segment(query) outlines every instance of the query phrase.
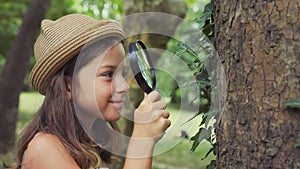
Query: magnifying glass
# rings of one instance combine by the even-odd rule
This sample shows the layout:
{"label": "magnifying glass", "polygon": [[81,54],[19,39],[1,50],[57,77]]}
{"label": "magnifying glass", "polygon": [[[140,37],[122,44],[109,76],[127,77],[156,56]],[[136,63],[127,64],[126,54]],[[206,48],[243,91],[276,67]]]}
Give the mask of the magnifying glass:
{"label": "magnifying glass", "polygon": [[128,47],[129,56],[129,60],[131,68],[132,71],[137,82],[143,91],[148,94],[155,89],[156,83],[156,77],[155,70],[150,59],[150,55],[145,44],[142,41],[138,40],[137,41],[131,42]]}

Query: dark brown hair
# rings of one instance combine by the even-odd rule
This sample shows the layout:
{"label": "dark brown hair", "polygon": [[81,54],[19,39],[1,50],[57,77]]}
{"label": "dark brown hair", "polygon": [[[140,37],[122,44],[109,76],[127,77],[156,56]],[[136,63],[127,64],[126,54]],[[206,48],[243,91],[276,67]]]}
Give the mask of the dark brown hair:
{"label": "dark brown hair", "polygon": [[[23,132],[18,144],[18,152],[16,158],[16,164],[10,168],[19,168],[22,164],[22,158],[29,143],[38,132],[42,132],[54,135],[60,140],[70,154],[81,168],[99,167],[102,158],[105,163],[110,163],[111,155],[110,153],[96,145],[84,131],[76,115],[72,101],[68,97],[67,90],[67,86],[71,81],[76,61],[78,57],[74,57],[55,74],[47,85],[47,90],[45,94],[44,102],[33,120]],[[106,49],[120,42],[120,38],[114,37],[107,37],[106,39],[99,41],[104,45]],[[79,63],[83,66],[86,64]],[[92,58],[87,59],[91,60]],[[97,44],[99,44],[98,40]]]}

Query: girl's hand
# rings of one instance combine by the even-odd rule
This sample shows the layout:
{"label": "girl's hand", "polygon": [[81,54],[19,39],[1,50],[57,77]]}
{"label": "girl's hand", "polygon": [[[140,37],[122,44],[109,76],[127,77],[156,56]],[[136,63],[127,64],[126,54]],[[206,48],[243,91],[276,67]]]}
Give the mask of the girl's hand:
{"label": "girl's hand", "polygon": [[154,141],[153,143],[155,143],[162,137],[165,132],[166,129],[170,126],[171,122],[168,118],[169,118],[170,113],[169,112],[165,110],[166,106],[167,106],[165,101],[161,100],[161,96],[160,95],[157,91],[152,91],[149,95],[145,94],[143,100],[135,111],[135,115],[134,126],[132,137],[135,138],[145,138],[150,139]]}

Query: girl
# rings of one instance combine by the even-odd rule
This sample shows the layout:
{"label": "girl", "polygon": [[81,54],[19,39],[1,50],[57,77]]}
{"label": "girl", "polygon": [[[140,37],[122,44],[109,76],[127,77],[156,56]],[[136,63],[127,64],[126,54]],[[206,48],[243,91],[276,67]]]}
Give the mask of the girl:
{"label": "girl", "polygon": [[[118,120],[124,103],[124,99],[129,89],[123,74],[124,66],[122,61],[125,56],[124,48],[121,42],[125,37],[124,33],[120,26],[113,20],[106,20],[98,21],[90,17],[80,14],[70,14],[55,21],[43,20],[41,24],[41,32],[34,46],[34,53],[37,61],[31,73],[30,78],[32,84],[41,94],[45,95],[44,101],[36,116],[23,133],[19,142],[15,168],[30,169],[54,169],[67,168],[74,169],[81,168],[86,169],[107,167],[110,162],[111,152],[117,144],[115,135],[111,128],[107,127],[107,122],[112,123]],[[166,129],[170,126],[169,113],[165,110],[166,104],[161,98],[159,92],[153,91],[149,95],[145,94],[143,100],[135,111],[134,128],[128,145],[124,169],[147,169],[151,168],[153,147],[162,136]]]}

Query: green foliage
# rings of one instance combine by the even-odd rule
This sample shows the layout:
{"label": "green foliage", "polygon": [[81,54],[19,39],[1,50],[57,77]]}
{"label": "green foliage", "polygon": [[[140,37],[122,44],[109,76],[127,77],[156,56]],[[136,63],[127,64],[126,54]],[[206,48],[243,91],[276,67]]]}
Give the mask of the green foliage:
{"label": "green foliage", "polygon": [[184,1],[186,2],[188,8],[185,19],[188,20],[193,20],[198,17],[203,15],[203,11],[205,14],[203,7],[205,8],[206,4],[207,4],[211,1],[209,0],[188,0]]}
{"label": "green foliage", "polygon": [[216,160],[212,160],[210,164],[206,166],[206,169],[215,169],[216,167]]}
{"label": "green foliage", "polygon": [[[211,77],[215,73],[207,70],[203,61],[209,62],[210,58],[213,54],[211,50],[214,46],[208,42],[213,40],[213,30],[214,23],[212,17],[212,3],[208,0],[201,14],[201,11],[190,11],[194,8],[189,5],[189,10],[185,19],[189,21],[190,25],[196,25],[200,28],[202,28],[202,34],[199,29],[200,39],[195,39],[194,35],[185,32],[196,32],[192,28],[188,28],[186,24],[180,25],[177,27],[176,34],[182,35],[183,31],[188,42],[179,41],[176,39],[172,39],[168,44],[168,51],[172,52],[172,56],[167,56],[166,62],[157,64],[166,65],[169,63],[174,63],[175,59],[172,60],[173,57],[177,57],[186,64],[193,73],[193,75],[196,80],[199,93],[196,96],[200,98],[195,99],[199,106],[199,112],[195,112],[194,116],[184,123],[183,125],[197,117],[201,116],[203,119],[199,125],[199,129],[193,137],[191,137],[192,146],[190,151],[194,153],[198,151],[204,146],[210,145],[209,148],[204,156],[201,160],[206,161],[210,161],[210,163],[206,163],[206,168],[216,168],[216,162],[215,158],[216,154],[216,136],[215,131],[216,117],[218,114],[218,110],[210,109],[211,105],[211,99],[214,95],[214,91],[212,91]],[[167,70],[175,76],[187,76],[180,66],[169,66]],[[176,84],[170,83],[166,84],[173,84],[166,87],[173,87],[173,91],[176,87],[185,87],[191,85],[196,85],[189,82],[177,86]],[[185,98],[182,94],[180,98],[189,101],[189,98]],[[203,37],[204,33],[208,39]],[[189,39],[193,39],[190,42]],[[214,156],[214,159],[210,158]]]}
{"label": "green foliage", "polygon": [[77,3],[81,3],[76,0],[63,0],[65,1],[57,0],[51,0],[51,5],[48,11],[47,12],[46,18],[48,18],[52,20],[55,20],[63,16],[71,13],[75,13],[79,11],[73,7],[76,6]]}
{"label": "green foliage", "polygon": [[[121,0],[82,0],[80,4],[77,9],[79,9],[79,12],[82,12],[89,15],[99,19],[106,18],[119,19],[122,15],[123,5],[123,1]],[[81,8],[78,8],[80,7],[81,5]]]}
{"label": "green foliage", "polygon": [[296,108],[300,109],[300,98],[298,99],[293,100],[286,102],[288,103],[283,104],[287,107]]}
{"label": "green foliage", "polygon": [[213,11],[213,6],[212,2],[211,2],[207,4],[204,9],[204,13],[198,18],[197,17],[196,22],[201,23],[199,24],[204,23],[203,28],[203,33],[212,40],[212,39],[214,35],[214,28]]}
{"label": "green foliage", "polygon": [[[204,60],[209,59],[211,53],[203,53],[202,55],[194,52],[193,48],[204,48],[205,43],[191,44],[187,44],[183,42],[179,42],[174,53],[177,56],[181,58],[184,62],[188,64],[189,68],[193,71],[195,79],[197,80],[197,86],[198,84],[201,99],[198,100],[201,102],[199,110],[192,118],[187,121],[189,121],[198,116],[201,115],[203,120],[201,121],[199,131],[190,139],[193,143],[191,148],[191,152],[194,152],[199,145],[204,141],[208,141],[211,147],[206,154],[202,159],[203,161],[207,158],[210,153],[216,155],[216,137],[215,130],[216,118],[218,114],[218,110],[210,110],[211,98],[214,93],[211,91],[212,85],[210,79],[209,74],[203,62],[198,59],[201,58]],[[203,33],[211,40],[213,40],[214,32],[214,23],[212,15],[212,2],[209,2],[205,7],[202,15],[193,20],[194,23],[201,25]],[[208,169],[216,167],[216,160],[212,160],[211,163],[206,166]],[[200,101],[204,99],[206,100],[205,104]]]}
{"label": "green foliage", "polygon": [[295,146],[294,144],[295,148],[300,148],[300,142],[296,143]]}
{"label": "green foliage", "polygon": [[[163,91],[164,97],[168,97],[175,93],[175,94],[180,95],[180,91],[176,90],[175,81],[172,76],[168,74],[164,71],[157,69],[156,71],[157,77],[161,77],[159,78],[157,78],[157,85],[156,89],[159,90]],[[177,101],[175,100],[171,100],[173,103]],[[165,85],[165,84],[169,84],[170,85]]]}
{"label": "green foliage", "polygon": [[121,17],[122,15],[122,6],[123,1],[119,0],[63,0],[65,1],[57,0],[52,0],[50,9],[49,10],[47,14],[47,18],[56,19],[67,14],[74,13],[82,13],[98,19],[109,18],[117,19]]}
{"label": "green foliage", "polygon": [[[287,107],[293,108],[300,109],[300,98],[294,100],[292,100],[285,103],[284,105]],[[295,143],[294,147],[296,148],[300,148],[300,142],[296,143]]]}
{"label": "green foliage", "polygon": [[18,31],[18,29],[22,22],[22,17],[26,11],[28,5],[29,5],[30,1],[28,0],[20,1],[16,0],[12,0],[8,1],[1,0],[0,3],[0,40],[1,38],[0,45],[0,68],[4,65],[5,59],[8,53],[8,51],[13,40]]}

